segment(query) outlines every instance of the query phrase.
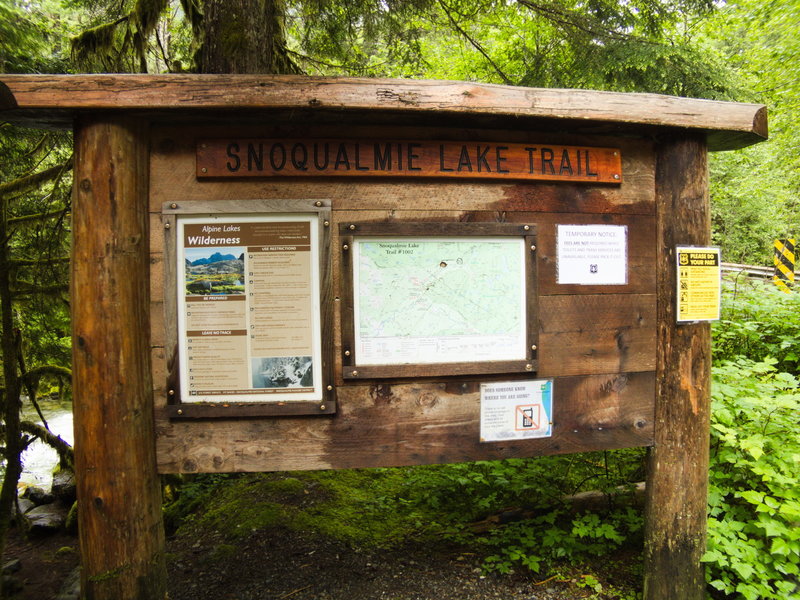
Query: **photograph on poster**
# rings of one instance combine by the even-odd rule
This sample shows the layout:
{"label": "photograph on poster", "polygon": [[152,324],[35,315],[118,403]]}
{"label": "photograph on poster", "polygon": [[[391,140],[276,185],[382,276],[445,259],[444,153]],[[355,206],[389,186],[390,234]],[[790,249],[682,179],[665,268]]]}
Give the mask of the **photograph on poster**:
{"label": "photograph on poster", "polygon": [[184,252],[185,256],[185,287],[187,295],[224,294],[245,294],[244,277],[244,247],[212,248],[199,247],[201,248],[186,248]]}
{"label": "photograph on poster", "polygon": [[313,384],[313,362],[311,356],[295,356],[291,357],[252,358],[252,385],[253,389],[268,388],[310,388]]}

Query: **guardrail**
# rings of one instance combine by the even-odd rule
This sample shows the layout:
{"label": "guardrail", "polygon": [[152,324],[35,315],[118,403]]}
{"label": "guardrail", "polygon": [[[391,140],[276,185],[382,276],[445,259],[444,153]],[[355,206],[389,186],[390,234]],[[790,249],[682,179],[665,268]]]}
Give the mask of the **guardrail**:
{"label": "guardrail", "polygon": [[[767,279],[772,279],[775,269],[771,266],[765,266],[749,265],[733,263],[728,263],[722,262],[721,269],[724,276],[728,274],[735,275],[744,274],[749,277]],[[795,281],[800,283],[800,271],[795,271]]]}

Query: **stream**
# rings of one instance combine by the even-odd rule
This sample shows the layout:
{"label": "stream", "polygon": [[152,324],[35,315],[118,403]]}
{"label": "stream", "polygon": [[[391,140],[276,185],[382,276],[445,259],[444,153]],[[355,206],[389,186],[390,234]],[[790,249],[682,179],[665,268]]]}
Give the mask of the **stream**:
{"label": "stream", "polygon": [[[55,450],[39,440],[35,440],[22,455],[23,469],[19,488],[35,486],[50,491],[53,468],[58,464],[58,456]],[[72,403],[49,399],[39,400],[39,404],[51,431],[72,445],[74,440],[73,435]],[[24,398],[23,403],[22,419],[32,421],[41,424],[39,417],[28,400]]]}

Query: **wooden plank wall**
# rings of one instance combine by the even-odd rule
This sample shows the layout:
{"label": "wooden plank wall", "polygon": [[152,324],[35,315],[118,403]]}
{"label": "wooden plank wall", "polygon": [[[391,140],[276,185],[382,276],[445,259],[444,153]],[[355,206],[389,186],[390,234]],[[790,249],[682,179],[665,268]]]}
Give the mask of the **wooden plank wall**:
{"label": "wooden plank wall", "polygon": [[[439,139],[602,146],[622,149],[624,182],[620,185],[596,185],[459,181],[446,180],[264,179],[197,181],[195,174],[195,140],[202,138],[239,136],[258,137],[343,137],[342,130],[330,126],[282,125],[271,127],[155,127],[151,133],[150,190],[151,260],[151,334],[158,465],[161,472],[219,472],[343,468],[435,463],[537,455],[649,445],[653,443],[656,351],[656,229],[653,143],[646,139],[561,135],[508,131],[481,131],[404,128],[346,128],[346,137],[384,139]],[[539,353],[538,378],[554,378],[553,437],[504,443],[479,443],[480,382],[513,380],[508,376],[344,383],[341,376],[340,314],[334,310],[334,364],[338,406],[337,415],[208,421],[169,421],[166,409],[166,359],[175,349],[165,347],[163,228],[160,211],[163,203],[247,199],[331,199],[333,246],[338,249],[338,223],[408,221],[502,221],[538,224]],[[557,285],[555,277],[556,224],[626,224],[628,228],[628,284],[614,286]],[[332,251],[334,296],[340,291],[339,252]]]}

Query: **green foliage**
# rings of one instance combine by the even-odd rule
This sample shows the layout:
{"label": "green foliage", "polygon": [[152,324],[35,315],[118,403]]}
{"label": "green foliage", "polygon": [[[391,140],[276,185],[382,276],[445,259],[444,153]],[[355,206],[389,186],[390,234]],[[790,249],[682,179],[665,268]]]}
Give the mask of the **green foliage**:
{"label": "green foliage", "polygon": [[800,38],[797,34],[797,18],[800,8],[796,0],[738,0],[727,4],[706,23],[705,32],[709,46],[730,65],[733,99],[766,104],[769,110],[770,140],[754,147],[733,152],[717,153],[711,156],[711,193],[714,242],[721,246],[725,260],[742,263],[770,265],[772,239],[797,236],[800,230],[800,155],[797,151],[797,140],[800,135],[800,61]]}
{"label": "green foliage", "polygon": [[800,578],[800,491],[800,435],[797,428],[797,419],[800,412],[800,382],[798,378],[798,311],[800,294],[777,292],[771,284],[748,284],[728,288],[723,313],[726,317],[715,326],[715,360],[712,388],[711,459],[709,490],[708,550],[703,559],[708,565],[708,580],[714,589],[747,600],[763,600],[794,597]]}
{"label": "green foliage", "polygon": [[722,60],[708,54],[691,33],[712,10],[713,4],[704,0],[684,2],[619,2],[600,0],[587,4],[566,0],[523,1],[511,2],[492,0],[417,0],[388,3],[370,0],[342,3],[336,0],[290,1],[287,20],[294,54],[310,73],[454,79],[544,87],[572,87],[654,92],[707,97],[725,96],[728,88],[727,68]]}
{"label": "green foliage", "polygon": [[638,511],[628,507],[615,509],[602,513],[588,512],[570,516],[565,510],[552,510],[540,516],[515,523],[493,530],[484,542],[488,550],[494,552],[485,559],[484,567],[489,571],[508,573],[521,566],[538,573],[546,566],[551,570],[557,561],[579,562],[594,557],[609,556],[626,544],[633,544],[640,540],[638,536],[642,528],[642,514]]}
{"label": "green foliage", "polygon": [[775,361],[769,358],[759,362],[744,358],[715,366],[712,395],[713,409],[709,504],[710,510],[708,548],[703,560],[708,563],[710,585],[719,590],[748,600],[788,598],[798,584],[800,572],[800,487],[797,480],[800,469],[800,441],[797,430],[797,416],[800,412],[800,387],[796,376],[775,370]]}
{"label": "green foliage", "polygon": [[64,51],[66,40],[73,26],[72,13],[64,11],[57,0],[41,0],[37,2],[24,2],[16,0],[6,0],[0,4],[0,73],[29,73],[33,72],[50,73],[65,72],[70,68],[65,60]]}
{"label": "green foliage", "polygon": [[720,321],[713,328],[713,354],[716,364],[743,356],[755,361],[773,360],[779,370],[794,373],[800,372],[800,292],[796,291],[785,293],[771,283],[743,279],[725,282],[723,293],[724,302]]}

